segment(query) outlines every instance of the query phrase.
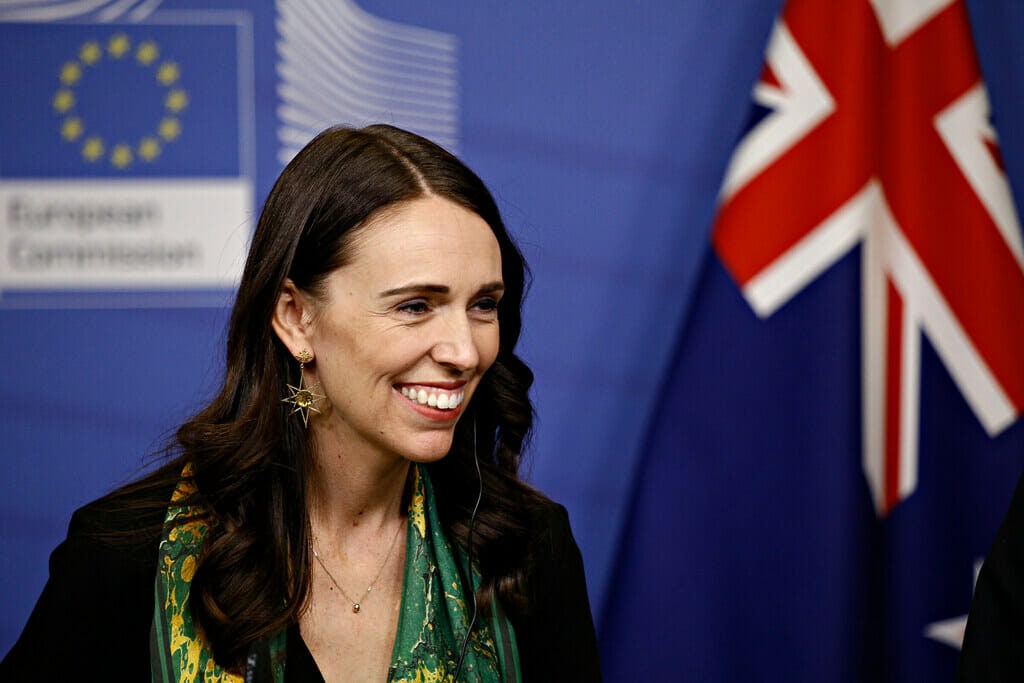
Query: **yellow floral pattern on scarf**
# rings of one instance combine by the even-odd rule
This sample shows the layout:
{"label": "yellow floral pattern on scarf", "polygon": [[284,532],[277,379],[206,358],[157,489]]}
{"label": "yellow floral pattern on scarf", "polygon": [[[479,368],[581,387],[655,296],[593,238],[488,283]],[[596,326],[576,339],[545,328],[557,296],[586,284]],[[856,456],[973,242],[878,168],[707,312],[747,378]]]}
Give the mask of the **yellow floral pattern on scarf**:
{"label": "yellow floral pattern on scarf", "polygon": [[[506,682],[508,668],[517,673],[518,666],[504,660],[493,638],[488,620],[480,618],[470,631],[471,616],[467,610],[467,597],[481,582],[476,566],[467,572],[467,557],[447,540],[439,517],[428,470],[415,466],[410,503],[403,596],[389,679],[393,683],[453,683],[463,644],[469,638],[460,678],[464,680],[492,683]],[[505,625],[515,649],[510,623]]]}
{"label": "yellow floral pattern on scarf", "polygon": [[216,664],[202,636],[193,624],[189,607],[189,588],[195,572],[198,554],[209,525],[197,514],[201,511],[194,508],[177,504],[195,492],[191,477],[191,468],[186,468],[173,495],[165,522],[165,536],[160,549],[160,580],[167,589],[163,607],[169,626],[169,647],[176,680],[182,683],[243,683],[243,677],[226,671]]}

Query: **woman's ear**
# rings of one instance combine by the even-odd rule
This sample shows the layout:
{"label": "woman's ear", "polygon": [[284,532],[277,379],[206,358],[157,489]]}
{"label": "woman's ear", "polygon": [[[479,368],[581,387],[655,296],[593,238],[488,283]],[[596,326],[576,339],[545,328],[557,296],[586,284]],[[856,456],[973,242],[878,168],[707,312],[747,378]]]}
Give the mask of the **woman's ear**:
{"label": "woman's ear", "polygon": [[289,351],[294,358],[304,351],[312,351],[309,336],[309,322],[312,316],[309,299],[294,284],[290,279],[286,279],[278,296],[271,323],[277,336]]}

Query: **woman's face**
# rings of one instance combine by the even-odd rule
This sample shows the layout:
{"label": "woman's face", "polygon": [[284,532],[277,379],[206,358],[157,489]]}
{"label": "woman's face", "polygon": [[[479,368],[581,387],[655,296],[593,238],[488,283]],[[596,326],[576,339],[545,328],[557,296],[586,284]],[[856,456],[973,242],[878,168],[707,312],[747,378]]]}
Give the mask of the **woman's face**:
{"label": "woman's face", "polygon": [[309,421],[321,449],[332,449],[336,455],[398,456],[420,463],[443,458],[450,449],[455,426],[486,371],[495,360],[499,345],[497,303],[503,292],[501,257],[498,242],[482,217],[446,199],[427,196],[386,210],[353,235],[351,260],[327,277],[324,300],[316,304],[306,340],[315,357],[307,383],[319,382],[328,401]]}

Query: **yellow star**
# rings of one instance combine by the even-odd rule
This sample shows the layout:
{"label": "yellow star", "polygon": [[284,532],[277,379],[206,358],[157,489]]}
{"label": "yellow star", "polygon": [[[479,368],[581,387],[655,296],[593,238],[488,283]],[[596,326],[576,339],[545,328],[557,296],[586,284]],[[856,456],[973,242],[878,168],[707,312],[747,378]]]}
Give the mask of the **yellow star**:
{"label": "yellow star", "polygon": [[132,163],[133,159],[132,151],[130,146],[124,143],[119,143],[112,148],[110,155],[110,162],[115,168],[124,169]]}
{"label": "yellow star", "polygon": [[103,156],[105,150],[103,142],[99,137],[93,136],[86,140],[82,147],[82,154],[86,161],[95,162]]}
{"label": "yellow star", "polygon": [[188,94],[182,89],[176,88],[169,91],[165,99],[165,108],[172,113],[177,113],[184,109],[188,104]]}
{"label": "yellow star", "polygon": [[146,137],[139,143],[138,152],[139,157],[145,161],[150,162],[159,156],[161,149],[160,143],[156,138],[150,137]]}
{"label": "yellow star", "polygon": [[88,41],[82,46],[79,57],[82,63],[86,65],[92,65],[98,62],[102,56],[102,50],[98,42],[94,41]]}
{"label": "yellow star", "polygon": [[174,62],[164,62],[158,68],[156,76],[158,82],[166,86],[170,86],[178,80],[180,76],[180,71],[178,65]]}
{"label": "yellow star", "polygon": [[160,121],[158,129],[159,136],[164,140],[169,142],[177,138],[181,132],[180,122],[176,118],[166,117]]}
{"label": "yellow star", "polygon": [[76,62],[67,62],[62,66],[60,73],[60,81],[65,85],[74,85],[80,80],[82,75],[81,66]]}
{"label": "yellow star", "polygon": [[130,49],[130,41],[127,35],[120,33],[112,36],[108,43],[107,49],[109,54],[116,59],[122,58]]}
{"label": "yellow star", "polygon": [[80,118],[76,117],[71,117],[64,121],[61,128],[61,135],[65,140],[72,141],[76,140],[81,136],[84,131],[84,127]]}
{"label": "yellow star", "polygon": [[74,94],[70,89],[62,88],[55,95],[53,102],[53,106],[55,110],[61,113],[65,113],[74,107],[76,102],[75,99]]}
{"label": "yellow star", "polygon": [[142,66],[149,66],[158,58],[159,54],[158,46],[152,41],[145,41],[139,45],[136,54],[136,59]]}

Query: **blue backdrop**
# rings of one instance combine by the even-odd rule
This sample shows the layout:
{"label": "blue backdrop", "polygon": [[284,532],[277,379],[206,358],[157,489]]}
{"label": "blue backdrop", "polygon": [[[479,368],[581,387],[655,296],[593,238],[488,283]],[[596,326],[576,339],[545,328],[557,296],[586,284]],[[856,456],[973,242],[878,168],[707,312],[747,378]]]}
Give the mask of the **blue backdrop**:
{"label": "blue backdrop", "polygon": [[[722,175],[746,119],[778,0],[448,3],[362,0],[358,3],[147,0],[108,3],[83,15],[62,10],[77,3],[4,3],[0,17],[0,87],[7,103],[0,112],[0,190],[4,183],[59,179],[226,178],[252,183],[253,213],[301,137],[331,123],[392,122],[425,132],[453,147],[490,185],[533,270],[521,353],[535,370],[538,425],[528,470],[530,480],[568,508],[584,557],[609,680],[881,680],[878,670],[895,661],[887,611],[852,612],[866,593],[894,590],[883,580],[896,533],[878,527],[860,467],[858,422],[829,423],[820,406],[860,401],[836,390],[857,385],[859,307],[835,312],[834,300],[856,299],[858,263],[849,257],[768,322],[756,319],[710,251],[708,238]],[[47,555],[62,537],[72,510],[138,473],[175,427],[208,399],[217,384],[230,289],[209,286],[22,286],[0,270],[0,472],[0,653],[13,643],[45,581]],[[178,137],[161,137],[165,156],[125,169],[83,162],[59,137],[69,115],[56,107],[62,45],[72,57],[94,36],[105,42],[121,31],[137,43],[153,35],[165,54],[177,52],[188,100]],[[964,446],[954,467],[963,487],[942,490],[966,509],[968,485],[985,492],[984,505],[922,521],[941,531],[969,523],[977,530],[964,544],[963,576],[935,621],[967,612],[972,562],[983,554],[1024,464],[1024,439],[1018,424],[990,443],[927,347],[921,415],[954,426]],[[974,0],[968,4],[1010,181],[1020,199],[1024,184],[1024,53],[1015,47],[1024,28],[1024,8],[1015,0]],[[118,132],[142,116],[161,121],[170,109],[137,114],[114,82],[98,112]],[[931,639],[937,669],[902,668],[891,680],[951,680],[956,650]],[[306,45],[285,31],[330,12],[355,37],[313,36]],[[434,94],[418,95],[398,69],[411,54],[429,69]],[[928,438],[922,438],[922,488],[929,477]],[[829,605],[814,607],[793,598],[809,590]],[[831,550],[827,540],[840,532],[858,537]],[[355,93],[351,103],[316,97],[317,93]],[[288,70],[289,63],[304,64],[325,81]],[[796,447],[823,457],[793,464]],[[917,566],[905,581],[927,580],[929,568]],[[821,314],[838,324],[808,332]],[[360,65],[352,76],[324,66]],[[911,628],[895,639],[924,638]],[[666,419],[684,428],[666,432]]]}

